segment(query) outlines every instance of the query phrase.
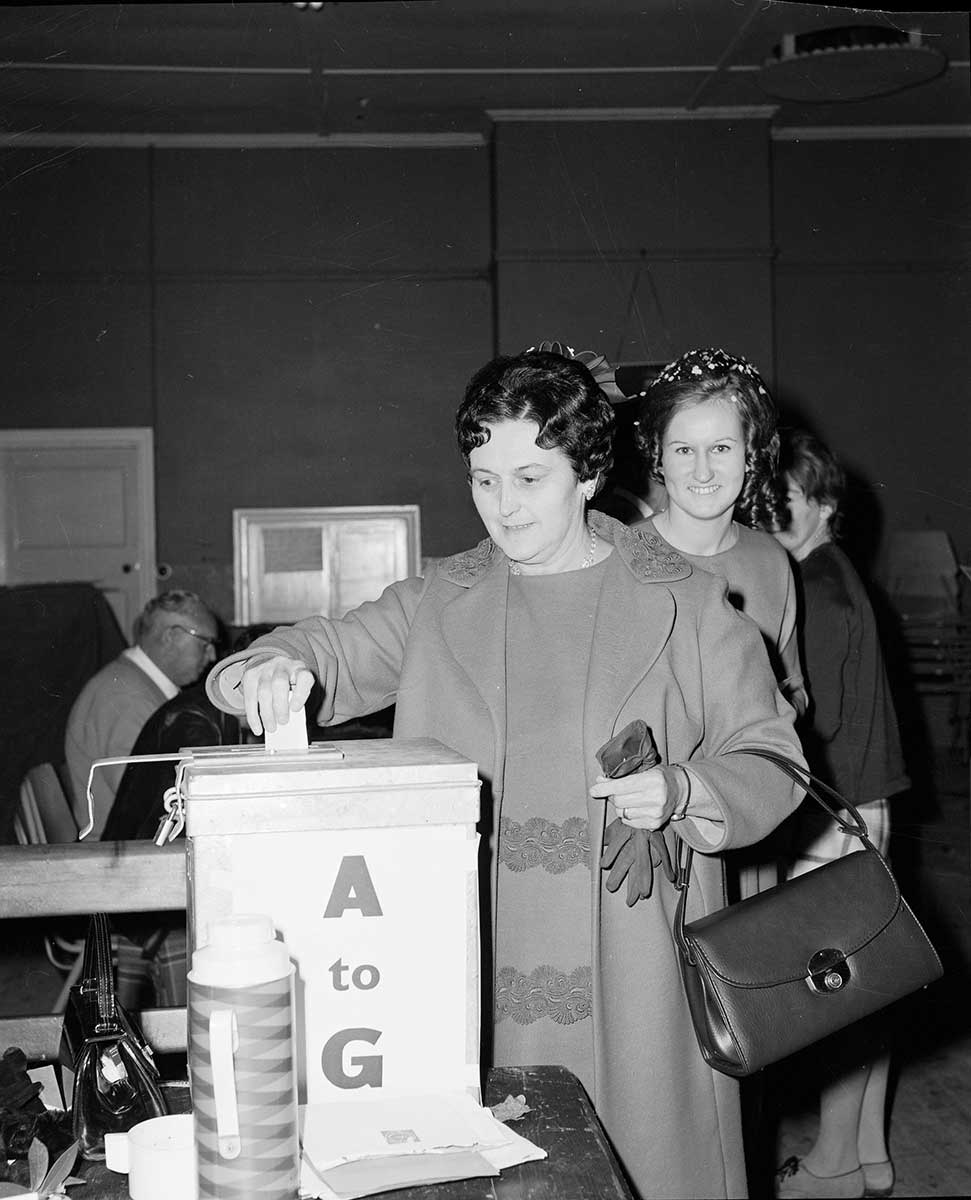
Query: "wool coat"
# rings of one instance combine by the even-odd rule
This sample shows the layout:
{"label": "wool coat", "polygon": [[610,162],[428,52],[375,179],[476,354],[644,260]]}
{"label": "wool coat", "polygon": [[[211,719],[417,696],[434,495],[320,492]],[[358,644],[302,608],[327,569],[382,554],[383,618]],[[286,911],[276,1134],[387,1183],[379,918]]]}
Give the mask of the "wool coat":
{"label": "wool coat", "polygon": [[[88,681],[71,709],[65,735],[65,756],[72,788],[72,806],[81,829],[88,821],[87,784],[91,765],[97,759],[130,755],[135,742],[148,718],[165,703],[167,697],[155,681],[123,652]],[[119,786],[125,766],[101,768],[95,775],[92,786],[92,812],[94,823],[89,839],[100,839]]]}
{"label": "wool coat", "polygon": [[[686,766],[694,795],[704,794],[716,803],[717,820],[687,815],[677,830],[696,851],[688,919],[724,905],[720,851],[762,839],[797,806],[797,793],[775,767],[761,759],[728,751],[771,749],[803,762],[790,707],[779,694],[758,627],[728,604],[724,583],[694,568],[656,536],[592,512],[588,516],[599,537],[614,545],[596,610],[581,737],[589,788],[600,774],[595,750],[631,720],[641,717],[651,727],[663,760]],[[321,682],[325,698],[317,720],[326,725],[396,704],[395,737],[435,737],[477,763],[483,782],[483,841],[498,827],[502,801],[505,730],[505,620],[509,565],[503,553],[488,539],[472,551],[440,561],[423,580],[405,580],[338,621],[312,618],[266,636],[215,667],[207,682],[211,698],[228,712],[241,710],[237,683],[247,661],[277,653],[303,660]],[[653,896],[628,909],[624,889],[607,894],[599,868],[607,804],[588,800],[590,848],[595,1107],[634,1185],[643,1197],[739,1197],[746,1188],[737,1083],[710,1070],[700,1057],[681,987],[671,929],[677,894],[665,878],[657,880]],[[486,868],[496,892],[495,855]]]}

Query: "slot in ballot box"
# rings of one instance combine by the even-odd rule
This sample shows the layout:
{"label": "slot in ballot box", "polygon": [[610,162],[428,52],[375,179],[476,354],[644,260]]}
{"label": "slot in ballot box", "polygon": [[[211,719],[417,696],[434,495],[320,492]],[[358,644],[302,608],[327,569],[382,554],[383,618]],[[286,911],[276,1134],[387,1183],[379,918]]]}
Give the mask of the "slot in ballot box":
{"label": "slot in ballot box", "polygon": [[428,1091],[479,1090],[479,953],[477,868],[479,788],[476,765],[432,739],[383,739],[313,744],[307,748],[273,752],[247,746],[192,752],[180,765],[179,791],[186,811],[189,929],[193,946],[205,945],[207,925],[218,917],[253,912],[270,914],[294,961],[299,1101],[313,1104]]}

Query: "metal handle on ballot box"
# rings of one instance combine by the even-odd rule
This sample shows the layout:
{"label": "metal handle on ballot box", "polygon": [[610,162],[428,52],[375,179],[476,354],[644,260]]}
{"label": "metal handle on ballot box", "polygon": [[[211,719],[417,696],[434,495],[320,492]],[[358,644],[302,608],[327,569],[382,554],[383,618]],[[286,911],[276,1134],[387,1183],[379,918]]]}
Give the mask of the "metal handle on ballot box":
{"label": "metal handle on ballot box", "polygon": [[[166,761],[181,762],[192,757],[193,748],[189,747],[174,753],[113,757],[95,760],[90,767],[86,789],[87,821],[77,840],[83,840],[92,830],[94,825],[92,790],[95,770],[109,766]],[[269,754],[307,750],[309,746],[304,706],[296,712],[292,712],[286,724],[278,724],[275,731],[265,733],[265,753]],[[176,773],[175,786],[165,792],[165,810],[167,815],[161,819],[155,841],[159,847],[175,838],[184,826],[184,804],[181,785],[182,770]],[[228,747],[206,747],[201,749],[227,751]]]}
{"label": "metal handle on ballot box", "polygon": [[132,763],[141,763],[165,761],[177,762],[184,758],[185,754],[181,752],[149,755],[127,756],[122,756],[99,759],[92,762],[89,772],[86,789],[87,821],[84,827],[79,831],[78,840],[82,840],[94,829],[93,800],[92,790],[95,771],[100,768],[117,765],[126,765]]}

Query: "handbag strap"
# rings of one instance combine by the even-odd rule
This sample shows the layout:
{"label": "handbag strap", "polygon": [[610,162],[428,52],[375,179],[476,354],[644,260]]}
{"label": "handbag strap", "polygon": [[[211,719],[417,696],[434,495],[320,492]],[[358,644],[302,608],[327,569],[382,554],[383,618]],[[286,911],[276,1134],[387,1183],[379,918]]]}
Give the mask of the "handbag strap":
{"label": "handbag strap", "polygon": [[[865,848],[883,858],[870,840],[866,824],[858,809],[835,789],[806,768],[777,752],[763,749],[750,748],[727,752],[733,754],[748,754],[762,758],[774,764],[789,778],[804,790],[805,794],[818,803],[843,831],[858,838]],[[692,952],[684,932],[686,920],[687,896],[694,851],[679,835],[677,839],[675,888],[680,892],[674,923],[675,937],[683,953],[693,962]]]}
{"label": "handbag strap", "polygon": [[[754,755],[773,763],[819,804],[843,831],[857,837],[873,850],[865,821],[857,807],[833,787],[801,765],[774,751],[753,748],[729,753]],[[851,814],[852,822],[846,819],[845,813]]]}
{"label": "handbag strap", "polygon": [[107,915],[102,912],[92,914],[86,939],[82,972],[83,990],[95,993],[98,1012],[97,1032],[103,1032],[117,1028],[117,1018],[113,971],[111,941]]}

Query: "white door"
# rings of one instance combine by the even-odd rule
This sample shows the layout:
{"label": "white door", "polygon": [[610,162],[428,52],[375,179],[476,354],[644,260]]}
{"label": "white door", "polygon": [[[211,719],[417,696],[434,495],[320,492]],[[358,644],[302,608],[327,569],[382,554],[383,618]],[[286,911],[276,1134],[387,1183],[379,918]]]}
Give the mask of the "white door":
{"label": "white door", "polygon": [[156,594],[153,449],[152,432],[149,428],[0,431],[0,584],[82,581],[94,583],[105,593],[117,616],[124,636],[131,639],[133,620],[149,598]]}

